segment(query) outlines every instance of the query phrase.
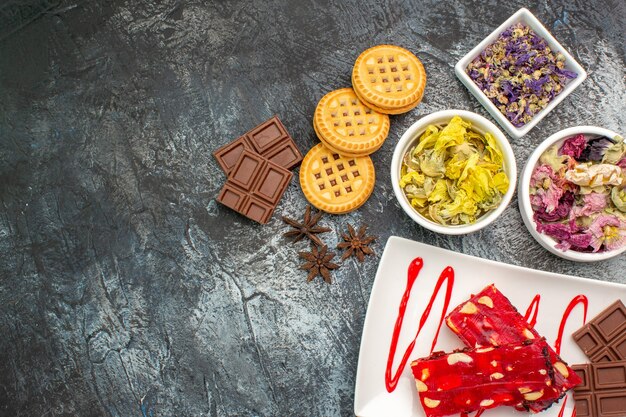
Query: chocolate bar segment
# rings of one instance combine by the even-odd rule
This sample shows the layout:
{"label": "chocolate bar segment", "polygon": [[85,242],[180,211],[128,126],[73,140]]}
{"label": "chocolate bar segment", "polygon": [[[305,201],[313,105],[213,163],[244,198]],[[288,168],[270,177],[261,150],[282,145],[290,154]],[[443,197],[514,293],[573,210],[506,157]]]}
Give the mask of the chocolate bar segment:
{"label": "chocolate bar segment", "polygon": [[257,152],[262,154],[282,140],[287,139],[289,136],[281,121],[275,116],[258,126],[247,132],[246,136],[251,142]]}
{"label": "chocolate bar segment", "polygon": [[218,195],[217,201],[247,217],[262,224],[267,223],[280,199],[288,186],[293,174],[289,171],[279,166],[257,154],[248,150],[244,149],[232,169],[226,183]]}
{"label": "chocolate bar segment", "polygon": [[243,151],[247,150],[258,154],[278,165],[288,170],[293,168],[301,162],[302,156],[293,139],[286,130],[284,126],[277,116],[275,116],[254,128],[234,141],[223,146],[216,150],[213,154],[223,171],[228,174],[234,167]]}
{"label": "chocolate bar segment", "polygon": [[251,145],[247,141],[245,137],[240,137],[232,142],[223,146],[215,151],[214,155],[219,165],[225,173],[229,173],[232,169],[245,149],[252,150]]}
{"label": "chocolate bar segment", "polygon": [[626,307],[621,300],[617,300],[572,335],[575,341],[592,362],[609,362],[622,360],[626,360]]}
{"label": "chocolate bar segment", "polygon": [[[541,337],[537,332],[521,315],[505,296],[492,284],[488,286],[465,302],[455,308],[446,318],[446,324],[469,347],[488,346],[496,346],[513,343],[521,343],[528,340],[539,340]],[[543,339],[541,343],[548,353],[549,361],[554,368],[550,370],[555,376],[555,384],[546,390],[541,398],[536,401],[529,402],[527,406],[532,412],[537,412],[547,409],[565,395],[565,392],[580,382],[579,378],[561,357]]]}
{"label": "chocolate bar segment", "polygon": [[574,370],[583,380],[582,384],[574,388],[574,397],[577,417],[621,417],[626,416],[626,361],[616,361],[618,362],[584,364],[571,366]]}

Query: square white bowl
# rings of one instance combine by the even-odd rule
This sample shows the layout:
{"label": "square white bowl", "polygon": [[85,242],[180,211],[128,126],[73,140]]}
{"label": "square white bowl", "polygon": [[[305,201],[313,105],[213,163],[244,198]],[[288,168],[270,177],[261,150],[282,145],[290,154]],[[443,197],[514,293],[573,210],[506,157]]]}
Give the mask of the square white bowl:
{"label": "square white bowl", "polygon": [[[528,9],[522,8],[503,23],[467,54],[456,63],[455,68],[456,75],[465,86],[511,136],[518,139],[525,135],[558,104],[562,101],[586,79],[587,74],[584,69],[563,47]],[[465,71],[469,63],[475,58],[489,45],[496,41],[500,34],[509,27],[520,22],[526,24],[539,36],[546,40],[552,51],[562,53],[565,58],[565,68],[578,74],[576,78],[567,81],[563,90],[543,109],[533,117],[531,121],[520,127],[515,127],[487,96],[479,88]]]}

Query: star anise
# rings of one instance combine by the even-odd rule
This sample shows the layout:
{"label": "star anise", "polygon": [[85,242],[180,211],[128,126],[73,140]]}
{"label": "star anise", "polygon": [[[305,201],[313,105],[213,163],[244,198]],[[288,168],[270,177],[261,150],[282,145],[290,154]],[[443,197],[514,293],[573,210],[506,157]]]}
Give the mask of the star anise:
{"label": "star anise", "polygon": [[309,273],[307,277],[308,282],[312,281],[318,275],[322,277],[329,285],[331,282],[330,270],[339,268],[340,266],[330,261],[336,256],[333,252],[328,252],[328,247],[324,244],[319,250],[317,246],[313,245],[311,251],[312,252],[299,252],[299,256],[307,261],[307,262],[301,265],[299,269],[309,270]]}
{"label": "star anise", "polygon": [[347,224],[349,234],[341,234],[345,242],[340,242],[337,246],[338,249],[346,249],[342,256],[342,260],[344,260],[351,256],[355,256],[360,262],[364,261],[366,255],[371,255],[375,252],[368,246],[378,237],[374,236],[367,236],[366,233],[367,226],[362,226],[357,233],[352,226]]}
{"label": "star anise", "polygon": [[316,234],[327,232],[331,230],[331,228],[319,226],[317,224],[323,214],[320,210],[311,217],[311,207],[307,206],[302,223],[284,216],[282,217],[283,221],[293,227],[294,230],[291,230],[283,234],[286,237],[295,237],[293,241],[296,242],[306,237],[319,246],[323,246],[322,242]]}

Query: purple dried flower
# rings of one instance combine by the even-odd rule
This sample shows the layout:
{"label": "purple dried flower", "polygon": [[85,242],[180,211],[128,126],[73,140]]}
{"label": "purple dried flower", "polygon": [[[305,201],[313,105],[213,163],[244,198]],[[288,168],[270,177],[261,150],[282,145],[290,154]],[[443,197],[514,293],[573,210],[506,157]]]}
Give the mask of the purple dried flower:
{"label": "purple dried flower", "polygon": [[581,161],[601,161],[607,149],[611,146],[617,142],[610,138],[603,136],[597,136],[599,137],[590,138],[587,142],[587,146],[583,150],[579,156]]}
{"label": "purple dried flower", "polygon": [[504,30],[496,41],[485,48],[467,67],[466,71],[474,82],[513,124],[518,127],[525,125],[539,112],[547,106],[552,99],[562,91],[568,79],[575,78],[577,74],[563,68],[564,58],[561,54],[552,52],[544,39],[539,36],[529,27],[521,22]]}

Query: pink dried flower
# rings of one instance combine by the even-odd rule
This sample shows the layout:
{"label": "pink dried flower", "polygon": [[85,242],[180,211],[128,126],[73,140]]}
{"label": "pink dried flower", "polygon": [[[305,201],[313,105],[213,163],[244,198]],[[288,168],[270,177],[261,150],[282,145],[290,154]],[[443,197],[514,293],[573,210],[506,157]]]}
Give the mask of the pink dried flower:
{"label": "pink dried flower", "polygon": [[530,180],[530,186],[534,188],[535,192],[531,196],[531,203],[534,209],[551,214],[556,208],[564,192],[562,185],[563,180],[556,176],[551,166],[547,165],[540,165],[535,168]]}
{"label": "pink dried flower", "polygon": [[568,155],[574,158],[578,159],[587,145],[587,142],[583,134],[580,134],[569,138],[565,140],[562,146],[559,151],[559,155]]}
{"label": "pink dried flower", "polygon": [[591,193],[583,196],[582,200],[584,204],[581,206],[577,206],[573,207],[570,214],[570,218],[576,218],[584,216],[589,216],[596,213],[599,213],[604,210],[607,206],[608,199],[608,195],[600,193]]}
{"label": "pink dried flower", "polygon": [[623,220],[614,215],[602,214],[596,217],[588,229],[592,236],[590,244],[593,248],[594,252],[598,252],[603,247],[608,251],[621,248],[626,242],[626,221]]}

